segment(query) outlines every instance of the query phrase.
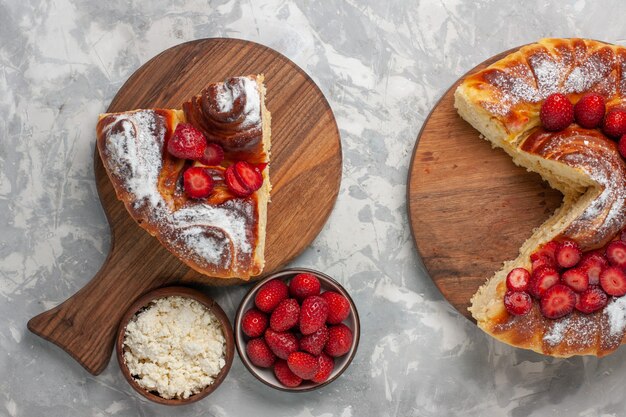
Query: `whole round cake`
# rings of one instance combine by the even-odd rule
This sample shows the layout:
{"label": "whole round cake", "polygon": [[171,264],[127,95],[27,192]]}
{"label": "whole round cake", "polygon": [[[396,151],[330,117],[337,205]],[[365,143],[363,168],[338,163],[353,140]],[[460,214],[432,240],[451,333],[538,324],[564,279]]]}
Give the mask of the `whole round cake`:
{"label": "whole round cake", "polygon": [[486,68],[466,77],[455,91],[455,106],[462,117],[481,133],[482,137],[509,154],[514,163],[539,174],[553,187],[563,193],[563,205],[522,244],[518,258],[507,262],[472,297],[470,311],[480,328],[497,339],[511,345],[554,356],[591,355],[603,356],[615,350],[622,342],[626,329],[626,242],[622,242],[622,232],[626,224],[626,105],[626,48],[586,39],[543,39],[536,43],[525,46]]}

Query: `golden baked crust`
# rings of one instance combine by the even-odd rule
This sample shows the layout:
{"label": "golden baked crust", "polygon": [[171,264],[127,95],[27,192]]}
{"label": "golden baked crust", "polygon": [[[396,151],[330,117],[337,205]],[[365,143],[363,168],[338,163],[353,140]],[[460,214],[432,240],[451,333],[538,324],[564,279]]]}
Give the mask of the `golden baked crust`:
{"label": "golden baked crust", "polygon": [[575,312],[561,319],[553,320],[543,318],[535,303],[530,314],[516,317],[508,314],[503,304],[506,274],[515,267],[531,268],[529,257],[539,246],[551,240],[567,238],[577,241],[584,251],[601,247],[613,238],[626,225],[626,166],[614,143],[596,129],[584,129],[574,125],[560,132],[546,132],[540,127],[539,112],[543,99],[554,93],[564,93],[575,103],[586,92],[598,92],[607,98],[607,110],[622,105],[626,89],[626,48],[590,40],[576,39],[544,39],[536,43],[523,47],[484,69],[466,77],[455,92],[455,105],[460,115],[480,132],[484,138],[507,152],[515,163],[539,174],[564,195],[563,205],[522,245],[518,259],[508,262],[472,296],[470,310],[479,327],[497,339],[509,344],[553,356],[592,355],[603,356],[615,350],[622,341],[626,325],[626,298],[615,298],[604,309],[588,315]]}
{"label": "golden baked crust", "polygon": [[[269,166],[263,170],[263,186],[247,198],[234,196],[224,183],[223,174],[225,167],[234,161],[243,159],[254,164],[269,164],[271,114],[265,109],[263,75],[231,78],[224,83],[212,84],[182,107],[186,110],[150,109],[100,115],[97,127],[97,145],[101,158],[118,197],[124,204],[132,218],[182,261],[200,273],[217,278],[235,278],[248,279],[261,273],[264,266],[265,231],[267,207],[270,191]],[[231,119],[231,128],[227,133],[214,130],[212,138],[221,137],[221,143],[230,144],[225,154],[225,161],[221,166],[207,167],[213,176],[216,186],[210,197],[202,200],[188,199],[182,187],[182,174],[190,163],[172,156],[164,149],[179,122],[188,122],[190,112],[195,112],[194,101],[210,90],[215,94],[222,94],[222,109],[229,105],[229,100],[234,103],[244,102],[244,106],[231,105],[227,112],[217,115],[224,120]],[[231,137],[244,131],[256,131],[243,150]],[[212,115],[202,116],[208,120]]]}

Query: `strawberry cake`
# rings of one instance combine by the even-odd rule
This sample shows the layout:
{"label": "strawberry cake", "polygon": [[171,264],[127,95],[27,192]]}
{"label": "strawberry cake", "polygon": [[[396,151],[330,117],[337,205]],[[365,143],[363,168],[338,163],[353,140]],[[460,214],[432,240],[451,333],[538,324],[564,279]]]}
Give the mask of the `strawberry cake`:
{"label": "strawberry cake", "polygon": [[267,205],[269,200],[270,114],[265,105],[265,89],[262,75],[231,78],[225,81],[208,85],[203,91],[183,104],[182,109],[146,109],[100,115],[97,127],[97,145],[101,159],[118,197],[136,222],[182,261],[198,272],[212,277],[249,279],[263,271]]}
{"label": "strawberry cake", "polygon": [[497,339],[511,345],[554,356],[591,355],[603,356],[615,350],[622,342],[626,329],[626,235],[622,232],[626,224],[626,102],[626,48],[586,39],[545,39],[528,45],[464,79],[455,92],[455,106],[462,117],[481,133],[482,137],[509,154],[515,163],[539,174],[564,196],[562,206],[522,244],[518,259],[506,262],[472,297],[470,311],[480,328]]}

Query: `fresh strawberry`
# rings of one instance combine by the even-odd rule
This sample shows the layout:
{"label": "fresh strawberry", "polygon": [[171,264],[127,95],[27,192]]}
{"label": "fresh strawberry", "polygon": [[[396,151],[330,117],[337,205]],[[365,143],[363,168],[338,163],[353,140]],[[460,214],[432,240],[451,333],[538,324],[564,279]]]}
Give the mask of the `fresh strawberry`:
{"label": "fresh strawberry", "polygon": [[270,328],[277,332],[283,332],[288,330],[295,326],[298,322],[300,314],[300,307],[297,301],[294,299],[289,298],[281,301],[271,314],[270,319]]}
{"label": "fresh strawberry", "polygon": [[626,133],[626,111],[616,108],[609,110],[605,116],[602,127],[603,132],[608,136],[615,139],[619,138]]}
{"label": "fresh strawberry", "polygon": [[301,301],[310,296],[316,295],[320,294],[321,285],[318,279],[314,275],[307,273],[302,273],[297,275],[289,282],[289,289],[290,295],[300,301]]}
{"label": "fresh strawberry", "polygon": [[208,143],[204,151],[203,157],[199,161],[203,164],[209,166],[217,166],[221,164],[224,159],[224,152],[223,148],[219,145],[215,143]]}
{"label": "fresh strawberry", "polygon": [[542,298],[547,289],[558,283],[560,281],[560,277],[558,271],[553,268],[548,267],[544,267],[533,271],[530,287],[529,293],[537,298]]}
{"label": "fresh strawberry", "polygon": [[325,326],[323,326],[315,332],[311,334],[303,336],[300,340],[300,348],[304,351],[312,354],[316,356],[320,354],[323,350],[328,340],[329,336],[328,328]]}
{"label": "fresh strawberry", "polygon": [[279,303],[288,297],[288,287],[284,282],[278,279],[274,279],[262,285],[259,289],[255,297],[255,305],[261,312],[269,313],[277,307]]}
{"label": "fresh strawberry", "polygon": [[263,171],[268,165],[268,163],[260,163],[256,164],[256,166],[260,172],[264,172]]}
{"label": "fresh strawberry", "polygon": [[556,262],[555,254],[558,247],[559,243],[555,241],[550,241],[541,246],[541,247],[530,256],[531,262],[542,257],[547,257],[552,260]]}
{"label": "fresh strawberry", "polygon": [[263,313],[258,310],[253,308],[249,310],[243,315],[242,322],[242,330],[248,337],[255,338],[260,336],[264,333],[268,326],[268,320],[267,315]]}
{"label": "fresh strawberry", "polygon": [[326,291],[320,295],[327,301],[329,307],[329,311],[328,316],[326,320],[328,324],[339,324],[349,316],[350,312],[350,304],[346,297],[336,292],[332,291]]}
{"label": "fresh strawberry", "polygon": [[173,136],[168,140],[167,149],[170,154],[178,158],[185,159],[200,160],[204,155],[205,149],[207,145],[206,139],[202,132],[201,132],[189,123],[179,123],[176,127]]}
{"label": "fresh strawberry", "polygon": [[579,264],[579,267],[585,271],[586,271],[590,285],[597,285],[599,282],[599,278],[601,271],[609,265],[607,259],[603,256],[596,252],[589,252],[584,255]]}
{"label": "fresh strawberry", "polygon": [[265,333],[264,338],[268,346],[277,357],[286,360],[290,354],[299,350],[300,348],[300,343],[294,333],[286,332],[276,332],[270,328]]}
{"label": "fresh strawberry", "polygon": [[316,375],[320,368],[318,359],[314,356],[308,353],[302,352],[295,352],[290,354],[287,360],[288,367],[294,374],[302,378],[302,379],[309,380]]}
{"label": "fresh strawberry", "polygon": [[601,272],[600,277],[600,285],[605,292],[610,295],[617,296],[621,296],[626,294],[626,275],[622,269],[615,267],[608,267]]}
{"label": "fresh strawberry", "polygon": [[239,197],[247,197],[253,192],[245,186],[245,185],[241,183],[236,174],[234,165],[230,165],[225,171],[224,174],[224,178],[227,186],[230,191],[234,194]]}
{"label": "fresh strawberry", "polygon": [[300,332],[304,335],[312,334],[321,328],[325,323],[328,316],[328,310],[329,312],[328,304],[325,299],[319,296],[309,296],[303,302],[300,311]]}
{"label": "fresh strawberry", "polygon": [[582,252],[580,248],[576,242],[570,240],[566,240],[559,243],[555,253],[556,260],[558,265],[564,268],[570,268],[575,266],[580,260],[582,256]]}
{"label": "fresh strawberry", "polygon": [[581,293],[575,306],[576,309],[586,314],[589,314],[602,308],[607,304],[608,300],[607,294],[599,287],[594,285],[595,286],[589,286],[587,290]]}
{"label": "fresh strawberry", "polygon": [[540,109],[540,118],[544,128],[549,131],[559,131],[564,129],[574,122],[574,107],[567,97],[564,94],[556,93],[547,97]]}
{"label": "fresh strawberry", "polygon": [[582,127],[590,129],[598,127],[604,118],[605,112],[605,100],[602,95],[595,93],[587,93],[578,101],[574,107],[574,113],[576,122]]}
{"label": "fresh strawberry", "polygon": [[323,353],[318,357],[319,367],[319,372],[310,380],[316,383],[320,383],[324,382],[328,379],[332,372],[334,368],[335,363],[333,358]]}
{"label": "fresh strawberry", "polygon": [[504,297],[504,303],[506,310],[510,313],[514,315],[523,315],[527,314],[530,310],[532,306],[532,300],[530,296],[527,292],[521,291],[507,291]]}
{"label": "fresh strawberry", "polygon": [[529,287],[531,276],[529,272],[524,268],[515,268],[508,273],[506,280],[506,285],[509,290],[516,291],[527,291]]}
{"label": "fresh strawberry", "polygon": [[618,268],[626,269],[626,242],[620,240],[616,240],[609,243],[606,248],[606,256],[611,266],[620,267]]}
{"label": "fresh strawberry", "polygon": [[208,197],[212,192],[214,188],[214,181],[208,172],[203,167],[190,167],[183,173],[183,181],[185,193],[191,198],[199,199]]}
{"label": "fresh strawberry", "polygon": [[350,328],[342,323],[329,327],[329,338],[324,349],[325,353],[332,357],[337,357],[345,355],[351,349],[353,341],[353,334]]}
{"label": "fresh strawberry", "polygon": [[247,162],[243,161],[239,161],[234,164],[234,171],[237,178],[241,184],[251,192],[258,190],[263,184],[263,178],[260,170],[255,166]]}
{"label": "fresh strawberry", "polygon": [[621,156],[626,159],[626,134],[625,134],[621,136],[618,142],[618,150]]}
{"label": "fresh strawberry", "polygon": [[270,367],[275,363],[276,357],[262,338],[256,338],[249,341],[246,346],[246,352],[248,357],[253,364],[259,367],[266,368]]}
{"label": "fresh strawberry", "polygon": [[544,255],[543,255],[539,257],[534,258],[536,259],[532,261],[531,271],[533,272],[543,267],[549,267],[554,269],[558,269],[559,267],[554,259]]}
{"label": "fresh strawberry", "polygon": [[546,291],[540,303],[541,311],[545,318],[556,319],[562,317],[572,312],[576,303],[576,296],[573,290],[562,284],[556,284]]}
{"label": "fresh strawberry", "polygon": [[299,386],[303,380],[292,372],[289,368],[286,360],[282,360],[278,359],[274,366],[274,374],[280,383],[287,387],[293,388]]}
{"label": "fresh strawberry", "polygon": [[577,268],[573,268],[566,271],[562,274],[561,279],[562,282],[573,290],[577,292],[583,292],[588,288],[589,284],[589,278],[587,274],[587,271],[582,268],[578,267]]}

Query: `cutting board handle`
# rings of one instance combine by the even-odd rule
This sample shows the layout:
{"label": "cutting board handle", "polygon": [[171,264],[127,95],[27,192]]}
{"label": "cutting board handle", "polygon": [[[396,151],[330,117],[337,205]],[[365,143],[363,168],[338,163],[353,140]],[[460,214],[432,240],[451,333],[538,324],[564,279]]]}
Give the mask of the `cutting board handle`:
{"label": "cutting board handle", "polygon": [[[160,269],[155,266],[154,256],[138,257],[135,252],[124,248],[116,248],[112,240],[111,251],[100,270],[85,287],[61,304],[32,318],[27,325],[28,329],[35,334],[61,347],[92,374],[97,375],[105,369],[111,357],[118,326],[123,315],[137,297],[149,289],[160,285],[160,281],[166,282],[168,278],[159,275]],[[129,279],[119,279],[120,275],[135,275],[140,282],[128,285]],[[146,271],[155,271],[147,276]],[[151,281],[148,286],[145,280]]]}

